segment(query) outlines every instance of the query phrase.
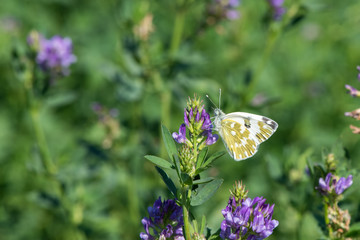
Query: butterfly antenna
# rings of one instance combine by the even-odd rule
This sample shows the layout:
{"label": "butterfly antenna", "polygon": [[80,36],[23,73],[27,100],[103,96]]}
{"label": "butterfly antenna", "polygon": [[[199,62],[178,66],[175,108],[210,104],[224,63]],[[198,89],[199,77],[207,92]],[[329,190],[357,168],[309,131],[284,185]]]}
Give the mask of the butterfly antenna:
{"label": "butterfly antenna", "polygon": [[219,88],[219,109],[221,105],[221,88]]}
{"label": "butterfly antenna", "polygon": [[216,104],[213,102],[209,96],[209,95],[206,94],[206,96],[213,105],[217,108]]}

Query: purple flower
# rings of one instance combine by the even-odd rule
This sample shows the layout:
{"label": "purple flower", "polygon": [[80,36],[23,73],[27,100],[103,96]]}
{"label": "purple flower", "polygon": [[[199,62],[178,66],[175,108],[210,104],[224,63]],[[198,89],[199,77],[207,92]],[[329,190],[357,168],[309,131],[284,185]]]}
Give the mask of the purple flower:
{"label": "purple flower", "polygon": [[351,96],[356,97],[360,97],[360,91],[355,88],[351,86],[346,84],[345,87],[345,88],[349,90],[348,92]]}
{"label": "purple flower", "polygon": [[320,186],[316,187],[322,195],[327,195],[335,193],[337,195],[339,195],[343,193],[345,189],[349,188],[352,184],[353,183],[352,179],[352,175],[349,175],[345,180],[344,176],[337,180],[336,176],[335,176],[330,173],[329,172],[325,178],[325,180],[322,178],[319,179],[319,185]]}
{"label": "purple flower", "polygon": [[358,79],[360,82],[360,66],[357,66],[357,70],[359,71],[358,75]]}
{"label": "purple flower", "polygon": [[69,66],[77,60],[75,55],[73,55],[72,50],[72,42],[70,38],[63,38],[59,36],[55,36],[50,39],[41,38],[39,42],[40,44],[39,51],[36,60],[42,70],[60,74],[65,75],[69,75]]}
{"label": "purple flower", "polygon": [[210,116],[205,110],[206,109],[203,109],[201,115],[202,127],[200,127],[204,130],[211,130],[211,123],[212,125],[211,121]]}
{"label": "purple flower", "polygon": [[221,225],[221,229],[220,236],[223,239],[229,239],[233,240],[239,239],[246,234],[248,236],[247,239],[262,239],[266,238],[272,234],[273,229],[277,227],[279,223],[277,220],[273,220],[272,217],[274,205],[265,204],[266,199],[262,197],[258,197],[253,199],[249,198],[243,199],[238,202],[237,204],[234,197],[230,197],[228,204],[226,208],[222,210],[222,212],[224,219]]}
{"label": "purple flower", "polygon": [[172,135],[176,142],[177,141],[179,143],[185,143],[186,139],[186,126],[183,122],[183,125],[182,123],[179,129],[179,133],[174,132]]}
{"label": "purple flower", "polygon": [[227,10],[226,13],[226,18],[230,20],[235,20],[239,18],[240,16],[239,12],[236,10]]}
{"label": "purple flower", "polygon": [[179,143],[186,143],[186,129],[189,129],[190,135],[197,135],[205,137],[204,141],[206,145],[211,145],[215,143],[218,139],[218,135],[212,133],[212,123],[209,115],[206,111],[203,106],[197,105],[199,106],[191,106],[189,109],[185,108],[184,111],[184,122],[179,129],[179,133],[176,132],[172,133],[172,137]]}
{"label": "purple flower", "polygon": [[352,179],[353,178],[352,175],[349,175],[346,179],[343,177],[340,178],[337,183],[335,187],[335,193],[338,195],[342,194],[344,190],[351,186],[353,182]]}
{"label": "purple flower", "polygon": [[183,221],[182,208],[176,204],[176,202],[172,199],[166,200],[162,203],[160,196],[155,202],[153,206],[148,208],[149,218],[144,217],[141,221],[144,227],[145,231],[140,233],[140,238],[144,240],[165,239],[174,238],[172,239],[182,240],[184,239],[182,229],[183,225]]}
{"label": "purple flower", "polygon": [[283,6],[284,0],[268,0],[269,5],[271,6],[273,15],[273,19],[277,21],[281,20],[283,15],[286,13],[286,9]]}
{"label": "purple flower", "polygon": [[211,131],[207,131],[207,137],[205,143],[206,141],[206,145],[210,145],[214,144],[218,139],[220,137],[216,134],[212,134]]}

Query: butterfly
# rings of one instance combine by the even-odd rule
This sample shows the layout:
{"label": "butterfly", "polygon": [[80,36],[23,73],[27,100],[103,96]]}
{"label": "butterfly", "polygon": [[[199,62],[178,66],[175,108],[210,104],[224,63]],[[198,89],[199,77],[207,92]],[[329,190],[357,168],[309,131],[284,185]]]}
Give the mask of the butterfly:
{"label": "butterfly", "polygon": [[235,160],[238,161],[244,160],[253,156],[257,151],[260,144],[270,138],[279,125],[272,119],[259,115],[243,112],[235,112],[226,114],[219,109],[221,108],[215,108],[214,112],[215,118],[213,122],[214,126],[214,130],[218,131],[230,156]]}

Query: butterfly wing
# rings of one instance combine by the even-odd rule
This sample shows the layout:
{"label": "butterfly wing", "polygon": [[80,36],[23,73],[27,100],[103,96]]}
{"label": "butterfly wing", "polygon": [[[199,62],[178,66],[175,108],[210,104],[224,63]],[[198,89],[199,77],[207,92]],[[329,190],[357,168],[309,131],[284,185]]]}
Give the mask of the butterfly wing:
{"label": "butterfly wing", "polygon": [[276,130],[278,126],[276,122],[266,117],[258,115],[248,113],[240,112],[233,112],[235,113],[226,114],[221,120],[221,126],[219,130],[219,133],[222,138],[225,145],[230,155],[237,161],[244,160],[252,156],[257,152],[259,144],[263,142],[269,138]]}

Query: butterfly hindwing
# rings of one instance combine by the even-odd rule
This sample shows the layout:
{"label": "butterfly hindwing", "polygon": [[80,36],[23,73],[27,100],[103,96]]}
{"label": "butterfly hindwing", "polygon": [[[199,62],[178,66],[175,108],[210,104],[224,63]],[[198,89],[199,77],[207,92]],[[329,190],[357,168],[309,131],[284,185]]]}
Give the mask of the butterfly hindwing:
{"label": "butterfly hindwing", "polygon": [[219,132],[229,153],[234,159],[238,161],[246,159],[254,155],[257,151],[259,144],[266,140],[274,133],[278,126],[276,122],[268,118],[258,115],[240,112],[234,112],[236,113],[231,113],[224,116],[221,121],[221,129]]}

